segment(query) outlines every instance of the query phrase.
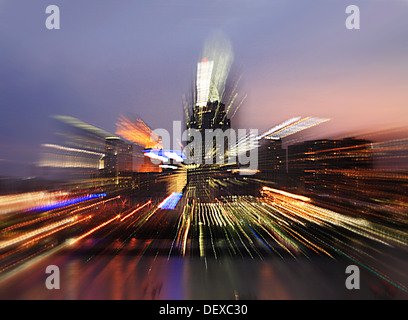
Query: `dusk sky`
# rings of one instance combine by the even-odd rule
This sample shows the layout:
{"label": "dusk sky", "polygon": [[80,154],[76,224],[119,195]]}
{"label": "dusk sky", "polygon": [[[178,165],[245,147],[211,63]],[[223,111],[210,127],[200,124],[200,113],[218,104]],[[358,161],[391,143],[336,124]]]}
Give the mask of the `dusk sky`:
{"label": "dusk sky", "polygon": [[[5,174],[6,163],[30,163],[38,160],[38,146],[52,139],[51,115],[69,115],[113,133],[119,115],[130,113],[138,115],[153,129],[159,128],[172,129],[172,120],[183,120],[182,95],[190,92],[197,63],[206,38],[214,31],[221,31],[230,39],[234,53],[234,68],[241,71],[240,93],[249,95],[238,113],[239,128],[255,128],[262,132],[294,116],[328,117],[332,120],[321,126],[328,134],[408,125],[408,0],[318,0],[314,1],[296,0],[209,0],[205,1],[71,0],[0,0],[0,116],[1,122],[0,175]],[[361,21],[360,30],[349,30],[345,27],[346,7],[354,3],[360,7]],[[61,17],[61,30],[47,30],[45,8],[52,4],[59,5]]]}

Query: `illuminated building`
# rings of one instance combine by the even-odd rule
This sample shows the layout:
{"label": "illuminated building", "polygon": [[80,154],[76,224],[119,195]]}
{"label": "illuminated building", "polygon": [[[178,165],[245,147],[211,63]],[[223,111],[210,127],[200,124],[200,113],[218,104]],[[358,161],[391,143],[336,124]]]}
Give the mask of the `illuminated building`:
{"label": "illuminated building", "polygon": [[[241,141],[236,142],[235,132],[231,132],[231,120],[247,96],[242,98],[237,90],[239,81],[241,77],[237,74],[230,75],[234,56],[231,43],[223,33],[215,33],[206,40],[200,60],[197,64],[196,75],[192,93],[187,97],[183,97],[183,103],[186,129],[189,130],[190,135],[186,141],[187,147],[184,151],[189,161],[184,162],[187,174],[187,184],[185,190],[187,195],[201,201],[211,200],[223,194],[222,190],[229,194],[230,179],[235,181],[240,178],[236,173],[238,168],[237,159],[239,155],[244,153],[243,149],[247,146],[249,139],[245,138]],[[201,137],[201,142],[196,143]]]}
{"label": "illuminated building", "polygon": [[[214,140],[212,145],[206,145],[205,134],[205,130],[213,130],[220,129],[224,131],[231,128],[231,122],[227,115],[225,104],[215,99],[218,99],[218,95],[210,95],[210,91],[213,92],[217,90],[212,88],[211,83],[213,66],[213,62],[204,58],[197,66],[197,77],[196,90],[197,100],[192,109],[190,117],[186,123],[188,129],[195,129],[201,134],[202,144],[202,160],[212,158],[215,160],[215,155],[214,148],[217,148]],[[224,143],[224,150],[226,150]]]}
{"label": "illuminated building", "polygon": [[198,105],[193,108],[193,112],[188,123],[187,128],[191,128],[196,129],[201,132],[207,129],[220,129],[225,130],[231,128],[231,123],[227,116],[225,109],[225,105],[223,103],[216,101],[212,102],[208,102],[205,106],[200,106]]}
{"label": "illuminated building", "polygon": [[213,69],[216,70],[217,65],[214,66],[213,61],[209,61],[205,57],[197,65],[197,69],[196,96],[197,98],[193,107],[191,115],[187,122],[187,129],[195,129],[203,133],[207,129],[220,129],[225,130],[231,127],[230,119],[228,119],[225,104],[220,101],[220,97],[217,89],[213,83],[217,82],[216,77],[213,73]]}
{"label": "illuminated building", "polygon": [[94,180],[99,179],[101,184],[105,186],[112,186],[124,188],[128,188],[132,187],[133,153],[133,145],[121,140],[119,137],[109,136],[105,138],[105,148],[101,166],[98,175],[94,175]]}
{"label": "illuminated building", "polygon": [[[204,59],[198,64],[197,73],[197,86],[196,84],[197,99],[196,103],[192,108],[190,117],[186,123],[188,129],[193,129],[199,132],[201,136],[201,164],[188,167],[187,172],[187,189],[190,194],[198,198],[213,199],[215,195],[214,190],[209,184],[213,180],[214,176],[219,174],[220,165],[216,164],[220,160],[225,163],[228,147],[228,137],[223,137],[221,142],[224,146],[218,145],[215,136],[211,142],[206,142],[206,131],[219,129],[223,132],[231,128],[231,122],[228,116],[224,103],[213,99],[218,98],[216,95],[211,95],[210,90],[211,80],[211,73],[213,66],[210,61]],[[191,154],[186,157],[194,157],[198,155]],[[222,146],[223,152],[220,151]]]}
{"label": "illuminated building", "polygon": [[321,168],[340,169],[371,168],[373,164],[373,154],[372,145],[370,141],[362,139],[348,138],[340,140],[331,140],[327,139],[321,140],[307,141],[288,146],[288,152],[289,172],[294,172]]}
{"label": "illuminated building", "polygon": [[328,184],[324,181],[327,179],[334,179],[333,184],[340,183],[334,176],[329,176],[329,172],[351,170],[363,170],[373,168],[374,157],[372,144],[369,140],[350,138],[339,140],[330,140],[326,139],[322,140],[307,141],[288,146],[288,173],[291,178],[301,183],[299,186],[303,187],[309,190],[324,190]]}
{"label": "illuminated building", "polygon": [[259,172],[258,176],[262,179],[268,181],[278,182],[282,182],[286,177],[286,150],[282,148],[282,139],[273,140],[265,139],[261,139],[261,145],[258,150],[258,166]]}
{"label": "illuminated building", "polygon": [[[206,106],[202,107],[198,106],[194,107],[190,120],[187,125],[187,129],[196,129],[201,135],[202,142],[201,146],[202,154],[201,158],[202,162],[209,161],[209,160],[214,163],[221,159],[216,159],[216,152],[220,151],[221,146],[216,144],[216,140],[214,136],[212,143],[206,141],[206,131],[220,129],[223,132],[231,128],[231,122],[228,118],[225,109],[225,105],[216,101],[214,102],[208,102]],[[228,141],[226,137],[224,137],[223,150],[224,150],[223,154],[217,156],[225,159],[225,154],[228,149]]]}
{"label": "illuminated building", "polygon": [[111,175],[119,175],[120,173],[131,172],[133,171],[133,148],[132,144],[127,143],[117,137],[107,137],[106,140],[104,162],[104,170],[106,174]]}
{"label": "illuminated building", "polygon": [[[258,136],[257,139],[259,142],[260,146],[258,150],[258,162],[259,172],[258,177],[265,181],[286,184],[287,182],[287,169],[286,150],[282,148],[282,139],[299,132],[313,127],[322,123],[331,120],[326,118],[306,117],[293,117],[280,124],[273,127],[264,133]],[[305,144],[300,144],[298,153],[301,154],[306,150],[302,149]],[[296,174],[303,175],[303,171],[301,170]],[[296,149],[296,145],[292,147],[292,151]]]}

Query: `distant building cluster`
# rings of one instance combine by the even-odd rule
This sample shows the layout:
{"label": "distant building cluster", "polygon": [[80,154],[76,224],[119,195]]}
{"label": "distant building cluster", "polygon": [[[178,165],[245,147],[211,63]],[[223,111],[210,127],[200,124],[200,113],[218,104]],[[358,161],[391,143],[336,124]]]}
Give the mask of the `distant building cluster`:
{"label": "distant building cluster", "polygon": [[102,177],[116,179],[116,184],[119,184],[119,177],[129,175],[133,170],[133,145],[103,130],[88,124],[75,118],[66,116],[57,116],[58,126],[55,133],[55,137],[56,143],[42,145],[40,162],[39,160],[39,166],[42,170],[43,175],[54,178],[74,179]]}
{"label": "distant building cluster", "polygon": [[328,186],[336,184],[336,179],[334,172],[354,171],[374,169],[374,154],[372,144],[369,140],[350,138],[344,138],[346,139],[332,140],[326,139],[306,141],[290,145],[286,149],[282,149],[282,140],[274,140],[264,141],[259,152],[259,164],[260,172],[259,177],[265,180],[290,186],[295,186],[298,188],[311,191],[327,191],[332,187]]}

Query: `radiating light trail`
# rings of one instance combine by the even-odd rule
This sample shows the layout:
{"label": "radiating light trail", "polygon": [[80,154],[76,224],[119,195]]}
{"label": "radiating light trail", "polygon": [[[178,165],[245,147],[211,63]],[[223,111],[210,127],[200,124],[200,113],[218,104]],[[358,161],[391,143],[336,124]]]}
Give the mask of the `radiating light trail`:
{"label": "radiating light trail", "polygon": [[125,216],[120,219],[121,222],[125,220],[131,216],[135,213],[140,210],[152,202],[150,200],[143,205],[139,207],[138,207],[134,210]]}
{"label": "radiating light trail", "polygon": [[0,196],[0,214],[5,214],[13,212],[22,211],[29,209],[30,207],[43,205],[53,203],[63,196],[65,196],[69,193],[60,191],[58,192],[52,192],[40,191],[38,192],[32,192]]}
{"label": "radiating light trail", "polygon": [[315,126],[319,124],[331,120],[329,119],[323,118],[307,117],[303,118],[299,117],[295,117],[286,121],[279,125],[274,127],[263,134],[257,137],[258,140],[265,138],[266,139],[280,139],[296,133],[301,131]]}
{"label": "radiating light trail", "polygon": [[102,228],[108,224],[118,219],[119,217],[119,215],[118,215],[114,217],[105,222],[90,230],[84,234],[75,239],[71,242],[71,245],[77,242],[91,234],[96,231]]}
{"label": "radiating light trail", "polygon": [[104,155],[103,153],[99,153],[87,150],[67,147],[62,146],[53,144],[42,144],[43,148],[44,147],[52,148],[65,151],[69,151],[81,153],[92,155],[95,155],[100,157]]}
{"label": "radiating light trail", "polygon": [[158,208],[162,209],[173,210],[176,206],[178,202],[181,198],[183,194],[181,193],[179,193],[173,192],[161,202],[158,206]]}
{"label": "radiating light trail", "polygon": [[49,225],[30,232],[28,232],[22,235],[7,241],[1,242],[0,245],[0,249],[2,249],[15,244],[19,243],[23,241],[31,238],[44,232],[46,232],[65,224],[71,223],[77,219],[77,215],[73,217],[69,218]]}
{"label": "radiating light trail", "polygon": [[104,197],[106,196],[106,193],[101,193],[97,194],[94,194],[85,196],[57,202],[53,204],[35,207],[27,210],[27,211],[46,210],[51,210],[68,206],[82,202],[97,198]]}
{"label": "radiating light trail", "polygon": [[[29,238],[29,240],[24,242],[24,246],[26,246],[32,243],[48,237],[60,231],[65,229],[82,222],[91,218],[91,216],[87,216],[81,219],[75,219],[71,222],[66,224],[62,224],[61,226],[51,230],[52,231],[41,233],[34,237]],[[10,255],[14,254],[19,251],[19,249],[15,249],[17,250],[12,251],[7,254],[7,256]],[[2,272],[0,269],[0,273]]]}
{"label": "radiating light trail", "polygon": [[283,195],[289,197],[303,201],[304,201],[308,202],[312,200],[308,197],[302,196],[284,191],[268,187],[265,186],[261,189],[264,191],[269,191]]}
{"label": "radiating light trail", "polygon": [[162,144],[158,135],[145,123],[140,119],[136,119],[132,120],[122,115],[118,119],[116,134],[127,140],[131,141],[136,144],[145,148],[161,148]]}
{"label": "radiating light trail", "polygon": [[295,117],[288,120],[287,120],[281,124],[274,127],[269,130],[263,134],[257,137],[258,141],[259,140],[263,138],[276,132],[277,132],[283,128],[293,124],[301,119],[301,117]]}

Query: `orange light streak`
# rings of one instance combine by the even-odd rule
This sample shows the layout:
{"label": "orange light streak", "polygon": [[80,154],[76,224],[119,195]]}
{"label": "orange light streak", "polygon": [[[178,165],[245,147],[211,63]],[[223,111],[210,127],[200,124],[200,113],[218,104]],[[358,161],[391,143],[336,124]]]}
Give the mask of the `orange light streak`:
{"label": "orange light streak", "polygon": [[70,218],[48,225],[50,226],[43,227],[33,231],[29,232],[17,237],[7,241],[0,243],[0,249],[13,245],[36,236],[44,232],[49,231],[67,223],[74,222],[77,218],[77,216],[75,216]]}
{"label": "orange light streak", "polygon": [[311,199],[307,197],[294,194],[284,191],[264,186],[262,189],[262,190],[266,191],[270,191],[276,193],[289,197],[300,200],[307,202],[311,201]]}
{"label": "orange light streak", "polygon": [[121,222],[128,218],[135,213],[147,205],[151,203],[150,199],[148,202],[141,206],[137,208],[119,220],[121,221]]}
{"label": "orange light streak", "polygon": [[79,241],[89,235],[98,230],[102,228],[108,224],[112,222],[120,217],[119,214],[111,219],[105,222],[94,228],[82,235],[77,238],[70,243],[73,244]]}

